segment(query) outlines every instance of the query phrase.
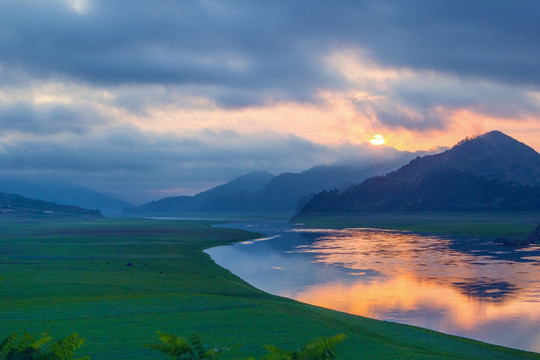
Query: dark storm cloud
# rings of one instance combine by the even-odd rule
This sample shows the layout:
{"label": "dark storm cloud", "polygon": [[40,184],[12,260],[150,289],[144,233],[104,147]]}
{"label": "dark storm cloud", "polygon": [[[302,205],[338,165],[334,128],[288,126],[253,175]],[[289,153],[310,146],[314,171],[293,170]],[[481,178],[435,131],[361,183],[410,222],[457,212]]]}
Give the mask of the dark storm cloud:
{"label": "dark storm cloud", "polygon": [[540,68],[536,65],[540,54],[539,2],[533,1],[389,1],[280,1],[262,2],[240,1],[89,1],[87,11],[80,14],[70,8],[67,1],[38,1],[4,2],[0,3],[0,63],[42,77],[62,75],[96,84],[168,84],[203,85],[222,90],[214,94],[215,100],[226,106],[243,106],[247,104],[259,104],[269,99],[312,100],[317,88],[345,87],[345,80],[337,74],[325,71],[323,59],[330,51],[347,47],[363,48],[381,63],[418,69],[430,69],[454,74],[536,86],[540,85]]}
{"label": "dark storm cloud", "polygon": [[[326,79],[316,57],[306,55],[314,50],[312,46],[304,45],[296,32],[289,12],[281,6],[268,7],[247,2],[188,2],[166,1],[154,2],[130,1],[91,1],[88,12],[82,15],[70,10],[63,2],[0,3],[0,44],[3,50],[0,56],[1,63],[43,77],[62,75],[92,83],[103,84],[173,84],[214,86],[227,91],[234,89],[266,90],[277,89],[276,93],[285,98],[308,99],[311,95],[312,87]],[[252,91],[248,103],[260,103],[265,99],[256,97]],[[240,101],[237,96],[231,99],[232,106]],[[222,96],[225,106],[228,98]]]}
{"label": "dark storm cloud", "polygon": [[536,1],[522,1],[516,2],[500,0],[490,1],[446,1],[442,0],[428,1],[405,1],[394,1],[372,2],[370,16],[364,18],[371,32],[360,35],[361,41],[380,62],[394,66],[404,66],[416,69],[428,69],[477,78],[490,79],[515,84],[528,84],[537,87],[540,83],[540,70],[536,64],[536,60],[540,54],[540,26],[537,20],[540,15],[540,3]]}

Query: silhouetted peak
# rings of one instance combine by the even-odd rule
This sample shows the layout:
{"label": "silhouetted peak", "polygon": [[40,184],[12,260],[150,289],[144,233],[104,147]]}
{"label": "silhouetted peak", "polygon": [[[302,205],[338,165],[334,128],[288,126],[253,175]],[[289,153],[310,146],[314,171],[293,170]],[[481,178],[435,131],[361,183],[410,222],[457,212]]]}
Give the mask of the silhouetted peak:
{"label": "silhouetted peak", "polygon": [[476,137],[466,138],[453,147],[448,153],[457,155],[460,154],[475,157],[481,156],[491,158],[497,161],[501,161],[500,157],[511,162],[523,162],[531,160],[531,158],[538,158],[539,154],[535,150],[523,143],[499,131],[492,131]]}
{"label": "silhouetted peak", "polygon": [[398,171],[401,175],[410,179],[417,179],[433,169],[441,170],[454,168],[463,171],[469,171],[478,176],[484,176],[491,179],[499,179],[503,181],[512,182],[525,185],[540,185],[540,155],[535,150],[528,146],[499,131],[492,131],[479,136],[465,138],[449,150],[439,154],[419,157]]}
{"label": "silhouetted peak", "polygon": [[467,137],[456,144],[453,148],[457,148],[471,146],[471,145],[478,146],[498,147],[503,146],[507,147],[512,146],[516,148],[527,148],[534,151],[534,150],[525,144],[507,135],[500,131],[494,130],[480,135],[471,137]]}
{"label": "silhouetted peak", "polygon": [[364,211],[395,211],[488,210],[540,210],[540,154],[528,146],[499,131],[493,131],[482,135],[464,139],[451,149],[439,154],[419,157],[397,170],[382,177],[374,177],[340,192],[330,192],[320,193],[307,202],[301,212]]}
{"label": "silhouetted peak", "polygon": [[507,135],[502,132],[497,130],[493,130],[493,131],[488,132],[477,137],[482,138],[488,140],[492,139],[493,140],[509,139],[516,140],[511,137]]}

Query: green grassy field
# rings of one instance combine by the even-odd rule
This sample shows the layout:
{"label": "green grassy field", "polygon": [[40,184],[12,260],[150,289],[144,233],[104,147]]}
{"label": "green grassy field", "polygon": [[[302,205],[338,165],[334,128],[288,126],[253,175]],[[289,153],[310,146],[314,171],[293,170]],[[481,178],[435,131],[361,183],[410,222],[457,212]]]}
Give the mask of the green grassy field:
{"label": "green grassy field", "polygon": [[441,234],[458,236],[489,237],[494,238],[502,236],[520,238],[526,237],[540,222],[540,212],[517,212],[509,213],[487,212],[444,212],[418,213],[410,212],[408,213],[394,213],[344,214],[340,215],[332,214],[305,215],[293,218],[293,222],[303,223],[309,226],[331,228],[362,227],[401,230],[407,230],[420,233]]}
{"label": "green grassy field", "polygon": [[211,247],[251,238],[256,235],[232,229],[212,228],[210,221],[167,221],[136,219],[110,219],[94,222],[41,221],[0,222],[0,337],[26,330],[37,336],[47,329],[56,339],[77,332],[87,340],[77,355],[88,355],[93,359],[166,359],[163,355],[144,348],[144,344],[157,342],[157,330],[188,337],[193,334],[201,335],[209,347],[243,343],[242,347],[231,355],[231,359],[264,354],[263,344],[273,344],[283,348],[294,349],[316,337],[345,333],[348,339],[337,347],[341,359],[540,359],[540,355],[494,346],[418,328],[364,318],[315,307],[263,293],[215,264],[202,250]]}

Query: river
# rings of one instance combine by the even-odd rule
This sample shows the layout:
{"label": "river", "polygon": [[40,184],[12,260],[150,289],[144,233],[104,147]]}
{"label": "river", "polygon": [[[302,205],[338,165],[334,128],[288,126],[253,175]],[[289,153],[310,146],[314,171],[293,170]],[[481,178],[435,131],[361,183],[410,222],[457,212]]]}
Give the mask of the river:
{"label": "river", "polygon": [[211,249],[206,252],[220,265],[261,290],[307,303],[367,317],[403,323],[519,349],[540,352],[540,247],[507,248],[483,239],[419,235],[408,232],[374,229],[313,229],[281,222],[256,221],[224,225],[266,234],[264,238]]}

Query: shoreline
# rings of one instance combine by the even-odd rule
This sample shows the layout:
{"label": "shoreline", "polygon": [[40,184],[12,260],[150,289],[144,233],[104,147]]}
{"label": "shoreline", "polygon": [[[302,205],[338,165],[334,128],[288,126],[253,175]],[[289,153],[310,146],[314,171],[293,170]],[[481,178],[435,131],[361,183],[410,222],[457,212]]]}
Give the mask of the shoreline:
{"label": "shoreline", "polygon": [[290,219],[291,223],[302,223],[308,226],[316,226],[335,229],[352,228],[369,228],[399,230],[409,231],[420,234],[425,234],[490,238],[495,238],[503,236],[515,238],[523,238],[537,227],[540,222],[540,212],[512,212],[508,213],[494,212],[390,212],[386,213],[359,213],[343,214],[327,213],[296,215]]}
{"label": "shoreline", "polygon": [[[283,234],[284,238],[275,245],[266,245],[256,246],[252,251],[256,257],[254,258],[247,254],[251,252],[248,247],[241,251],[227,250],[225,246],[223,251],[217,251],[214,256],[209,249],[205,249],[205,253],[209,254],[217,265],[223,267],[250,284],[260,290],[276,296],[280,296],[312,306],[322,306],[327,309],[337,311],[344,311],[352,315],[361,316],[365,316],[382,321],[389,321],[395,323],[428,328],[434,331],[445,331],[440,329],[446,328],[449,334],[456,336],[469,336],[470,339],[474,338],[479,341],[486,341],[491,344],[501,346],[508,346],[525,351],[538,351],[538,347],[528,347],[527,341],[521,342],[506,342],[494,333],[486,332],[485,321],[479,318],[475,326],[475,330],[474,334],[467,331],[459,326],[453,327],[455,325],[439,327],[432,327],[427,323],[418,318],[413,317],[407,318],[409,321],[392,320],[392,317],[380,317],[375,314],[377,313],[353,312],[346,310],[351,308],[347,306],[332,306],[332,301],[317,301],[317,299],[312,299],[307,301],[295,298],[294,294],[296,290],[301,293],[306,290],[301,283],[296,284],[292,279],[302,274],[296,272],[286,271],[282,273],[285,275],[273,275],[272,270],[266,270],[275,265],[277,269],[294,269],[297,265],[302,268],[307,269],[307,264],[303,265],[302,259],[297,260],[299,264],[286,261],[281,262],[280,250],[267,258],[258,254],[263,254],[264,248],[271,252],[273,248],[288,252],[293,248],[284,248],[285,244],[291,242],[294,244],[305,244],[297,241],[295,235],[291,238],[287,235]],[[457,251],[465,256],[494,256],[493,261],[504,261],[510,256],[513,260],[515,255],[506,255],[511,253],[513,249],[504,249],[498,244],[487,242],[483,239],[477,237],[473,238],[431,234],[427,237],[442,239],[446,239],[450,241],[448,250]],[[264,234],[264,239],[281,236],[283,230],[287,231],[278,224],[275,226],[268,222],[264,222],[265,225],[257,227],[254,223],[253,230]],[[376,229],[374,228],[360,228],[361,230],[376,231],[374,232],[382,231],[390,233],[395,233],[410,234],[409,236],[421,235],[423,237],[427,235],[407,230]],[[528,251],[520,251],[521,256],[540,256],[540,248],[536,247]],[[248,267],[249,271],[244,267],[233,262],[228,262],[227,258],[234,258],[238,257],[239,262],[243,261],[243,256],[246,256],[245,260],[249,264],[253,264]],[[310,286],[316,289],[323,284],[318,282],[316,278],[308,277]],[[286,278],[290,278],[294,286],[289,287],[283,282],[285,291],[280,292],[280,284]],[[325,232],[327,229],[320,227],[312,227],[301,226],[308,231],[312,230]],[[250,226],[248,222],[231,228],[245,230]],[[260,281],[260,279],[267,279],[272,280],[276,285],[271,286]],[[344,293],[342,301],[348,304],[348,295]],[[447,310],[441,307],[440,310],[451,311],[455,307],[449,306]],[[449,321],[449,324],[454,324],[450,317],[444,321]],[[256,259],[260,259],[260,265],[255,265]],[[479,298],[479,301],[490,301],[485,298]],[[522,327],[517,322],[511,326]],[[422,307],[417,307],[415,311],[422,311]],[[460,292],[457,288],[453,287],[453,291]],[[318,270],[314,268],[313,272],[317,274]],[[334,280],[339,282],[341,278],[335,278]],[[423,238],[419,238],[420,244]],[[253,243],[258,242],[254,238]],[[296,228],[293,223],[292,228]],[[265,233],[264,229],[269,229]],[[228,226],[226,224],[219,226]]]}

